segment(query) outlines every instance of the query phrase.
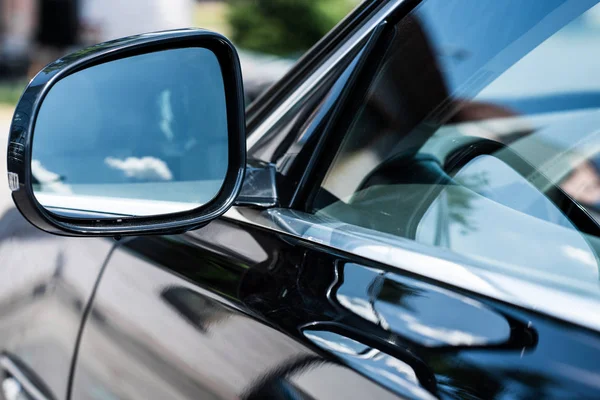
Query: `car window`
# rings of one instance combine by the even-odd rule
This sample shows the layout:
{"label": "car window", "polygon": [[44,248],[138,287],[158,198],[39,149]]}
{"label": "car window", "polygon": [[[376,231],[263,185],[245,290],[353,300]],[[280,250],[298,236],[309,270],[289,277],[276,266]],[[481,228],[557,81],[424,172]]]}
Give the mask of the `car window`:
{"label": "car window", "polygon": [[457,253],[519,275],[537,276],[560,285],[563,280],[591,282],[599,279],[598,265],[600,209],[600,60],[596,50],[600,44],[600,5],[587,0],[550,0],[542,2],[503,1],[498,2],[426,0],[394,26],[393,39],[367,93],[356,109],[352,109],[349,127],[308,209],[319,216],[406,238]]}

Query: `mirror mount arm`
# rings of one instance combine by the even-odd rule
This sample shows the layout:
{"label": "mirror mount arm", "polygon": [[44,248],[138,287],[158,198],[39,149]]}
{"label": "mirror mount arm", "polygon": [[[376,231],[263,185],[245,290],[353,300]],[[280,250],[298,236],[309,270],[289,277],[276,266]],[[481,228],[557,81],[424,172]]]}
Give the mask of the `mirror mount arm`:
{"label": "mirror mount arm", "polygon": [[264,162],[257,160],[247,160],[245,175],[240,193],[234,203],[235,206],[241,206],[257,208],[269,208],[279,206],[279,201],[276,182],[276,169],[274,164]]}

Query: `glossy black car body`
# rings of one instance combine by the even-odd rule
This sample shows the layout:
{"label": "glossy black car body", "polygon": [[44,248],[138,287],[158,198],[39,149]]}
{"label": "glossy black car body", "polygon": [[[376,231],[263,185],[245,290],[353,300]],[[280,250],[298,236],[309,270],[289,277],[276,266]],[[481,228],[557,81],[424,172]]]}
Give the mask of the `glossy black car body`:
{"label": "glossy black car body", "polygon": [[360,90],[361,80],[377,62],[373,55],[388,22],[401,18],[418,2],[412,1],[366,1],[290,71],[289,75],[248,109],[248,157],[268,163],[276,170],[276,193],[260,191],[265,184],[244,190],[234,209],[207,226],[181,235],[133,237],[120,240],[67,238],[42,233],[31,226],[13,209],[0,219],[0,340],[2,379],[20,381],[32,398],[79,399],[130,399],[263,398],[290,399],[369,398],[596,398],[600,396],[600,335],[594,330],[497,298],[417,272],[423,265],[436,263],[435,253],[421,259],[409,250],[394,265],[360,254],[356,240],[361,234],[367,245],[374,242],[362,231],[329,230],[332,241],[318,240],[322,222],[301,207],[314,195],[312,184],[323,171],[314,154],[335,153],[335,138],[321,135],[351,89]]}

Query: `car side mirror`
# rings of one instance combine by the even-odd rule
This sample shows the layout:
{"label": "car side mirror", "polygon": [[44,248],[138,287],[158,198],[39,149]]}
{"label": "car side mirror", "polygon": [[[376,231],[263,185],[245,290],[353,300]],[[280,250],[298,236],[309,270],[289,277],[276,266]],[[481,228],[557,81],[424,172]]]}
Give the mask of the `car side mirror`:
{"label": "car side mirror", "polygon": [[16,207],[33,225],[48,232],[72,236],[113,236],[181,232],[202,226],[225,212],[233,203],[241,189],[246,163],[244,101],[241,72],[237,52],[231,43],[221,35],[203,30],[178,30],[134,36],[93,46],[76,52],[49,65],[30,82],[17,106],[10,130],[7,159],[9,184]]}

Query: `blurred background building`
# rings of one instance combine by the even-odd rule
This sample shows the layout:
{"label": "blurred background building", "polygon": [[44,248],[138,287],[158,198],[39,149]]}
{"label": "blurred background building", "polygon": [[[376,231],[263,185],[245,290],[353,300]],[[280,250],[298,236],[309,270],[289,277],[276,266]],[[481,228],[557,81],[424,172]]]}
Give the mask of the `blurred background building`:
{"label": "blurred background building", "polygon": [[10,105],[16,102],[29,77],[51,61],[77,48],[113,39],[140,33],[184,27],[202,27],[217,31],[232,39],[239,49],[248,101],[252,101],[265,89],[285,74],[298,57],[315,43],[355,6],[360,0],[329,0],[325,1],[305,0],[0,0],[0,104]]}

